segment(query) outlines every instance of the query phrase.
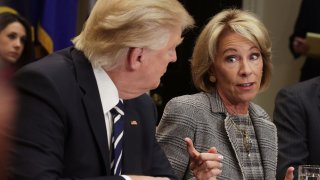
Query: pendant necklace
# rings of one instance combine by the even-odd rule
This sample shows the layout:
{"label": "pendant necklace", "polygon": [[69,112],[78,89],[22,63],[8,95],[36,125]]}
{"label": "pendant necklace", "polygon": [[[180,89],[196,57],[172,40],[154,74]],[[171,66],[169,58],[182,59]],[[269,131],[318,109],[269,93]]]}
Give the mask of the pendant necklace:
{"label": "pendant necklace", "polygon": [[[246,153],[247,151],[248,157],[252,156],[250,155],[250,151],[252,147],[252,141],[250,137],[250,135],[246,127],[244,130],[244,128],[240,128],[239,125],[236,124],[232,118],[231,121],[239,132],[241,133],[243,141],[243,145],[245,149]],[[246,117],[246,120],[249,127],[250,122],[249,124],[250,119],[249,121]],[[238,119],[239,119],[237,115],[236,117]]]}
{"label": "pendant necklace", "polygon": [[[245,129],[239,128],[241,127],[237,125],[231,117],[231,121],[239,132],[241,133],[243,141],[243,145],[245,150],[247,153],[248,157],[252,156],[250,154],[250,153],[252,146],[252,141],[250,137],[250,135],[247,129],[249,127],[250,123],[250,118],[246,118],[245,119],[247,123],[247,127]],[[240,118],[238,113],[236,113],[236,111],[229,106],[227,106],[224,102],[224,96],[221,96],[218,89],[217,90],[217,91],[222,101],[224,106],[229,114],[233,115],[233,117],[237,118],[240,122]],[[228,102],[227,100],[226,102]],[[249,117],[249,115],[247,116]],[[231,108],[228,108],[229,107]]]}

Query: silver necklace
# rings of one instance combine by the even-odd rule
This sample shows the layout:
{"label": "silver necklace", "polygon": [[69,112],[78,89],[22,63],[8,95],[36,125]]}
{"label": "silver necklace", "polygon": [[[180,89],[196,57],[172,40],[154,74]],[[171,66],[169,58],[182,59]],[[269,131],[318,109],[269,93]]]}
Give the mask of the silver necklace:
{"label": "silver necklace", "polygon": [[[241,133],[243,141],[243,145],[245,149],[246,153],[247,152],[249,158],[251,156],[250,153],[252,146],[252,141],[250,137],[250,135],[247,129],[248,128],[241,128],[235,123],[233,119],[231,119],[231,121],[239,132]],[[247,119],[246,120],[248,124],[249,127],[249,121],[251,120]],[[238,119],[238,116],[234,116],[237,117]]]}

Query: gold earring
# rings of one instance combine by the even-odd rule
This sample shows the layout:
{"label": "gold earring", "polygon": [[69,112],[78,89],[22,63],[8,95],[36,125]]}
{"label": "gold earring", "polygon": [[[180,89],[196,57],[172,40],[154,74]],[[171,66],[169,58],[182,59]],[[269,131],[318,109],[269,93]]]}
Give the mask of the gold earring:
{"label": "gold earring", "polygon": [[212,75],[209,77],[209,80],[213,83],[217,82],[216,81],[216,77]]}

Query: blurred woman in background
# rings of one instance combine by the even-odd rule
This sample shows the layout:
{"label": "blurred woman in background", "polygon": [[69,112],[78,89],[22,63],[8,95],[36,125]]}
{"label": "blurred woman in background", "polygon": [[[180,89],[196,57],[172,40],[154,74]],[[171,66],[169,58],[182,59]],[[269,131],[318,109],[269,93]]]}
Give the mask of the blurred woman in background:
{"label": "blurred woman in background", "polygon": [[33,60],[33,45],[32,40],[31,27],[27,21],[22,17],[18,15],[6,12],[0,14],[0,63],[7,65],[11,68],[6,71],[1,72],[8,74],[4,76],[10,76],[17,69]]}
{"label": "blurred woman in background", "polygon": [[7,173],[4,167],[8,166],[8,149],[10,145],[10,142],[4,134],[10,134],[12,130],[12,124],[14,119],[16,102],[16,97],[15,92],[10,82],[11,77],[16,70],[22,66],[33,60],[33,45],[32,41],[31,28],[29,24],[25,19],[18,15],[10,13],[4,12],[6,13],[0,13],[0,148],[0,179],[7,179]]}

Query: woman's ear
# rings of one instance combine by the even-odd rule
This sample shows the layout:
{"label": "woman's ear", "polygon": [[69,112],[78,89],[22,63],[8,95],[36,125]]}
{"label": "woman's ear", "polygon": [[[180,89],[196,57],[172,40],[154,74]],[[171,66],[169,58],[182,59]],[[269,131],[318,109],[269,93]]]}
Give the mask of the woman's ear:
{"label": "woman's ear", "polygon": [[141,65],[141,61],[143,50],[143,48],[130,48],[128,54],[128,67],[130,70],[134,70],[138,69]]}
{"label": "woman's ear", "polygon": [[209,74],[215,76],[216,75],[215,70],[214,64],[212,63],[210,68],[209,69]]}
{"label": "woman's ear", "polygon": [[210,68],[208,74],[209,72],[209,80],[213,83],[215,83],[217,79],[216,78],[216,74],[214,69],[214,65],[212,64]]}

